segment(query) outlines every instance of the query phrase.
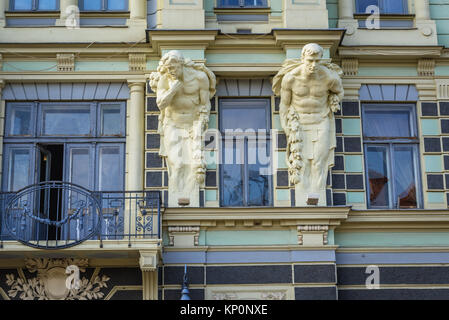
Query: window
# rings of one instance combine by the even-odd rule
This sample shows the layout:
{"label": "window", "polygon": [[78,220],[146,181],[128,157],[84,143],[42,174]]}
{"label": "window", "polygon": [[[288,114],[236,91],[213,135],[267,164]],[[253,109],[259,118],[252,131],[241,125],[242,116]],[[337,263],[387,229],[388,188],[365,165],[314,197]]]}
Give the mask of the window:
{"label": "window", "polygon": [[380,14],[407,14],[408,10],[407,9],[407,0],[356,0],[356,8],[357,12],[362,14],[367,13],[371,13],[371,11],[366,8],[373,5],[378,7]]}
{"label": "window", "polygon": [[110,191],[122,191],[124,186],[125,103],[120,102],[46,103],[8,103],[6,110],[6,120],[4,144],[5,151],[3,189],[7,191],[16,191],[31,184],[52,180],[72,182],[91,190]]}
{"label": "window", "polygon": [[222,136],[221,147],[221,164],[220,168],[221,180],[221,206],[268,206],[272,204],[271,183],[270,140],[269,136],[270,122],[270,101],[266,99],[221,99],[220,104],[220,131]]}
{"label": "window", "polygon": [[80,10],[85,11],[124,11],[128,10],[128,1],[126,0],[80,0],[79,2]]}
{"label": "window", "polygon": [[55,0],[10,0],[10,7],[12,11],[50,11],[59,10],[58,5],[59,1]]}
{"label": "window", "polygon": [[415,109],[414,105],[404,104],[363,104],[363,129],[367,182],[369,208],[417,208],[422,207],[421,190],[419,183],[418,142],[416,127]]}
{"label": "window", "polygon": [[217,4],[219,8],[250,8],[263,7],[263,8],[267,7],[267,1],[265,0],[218,0]]}

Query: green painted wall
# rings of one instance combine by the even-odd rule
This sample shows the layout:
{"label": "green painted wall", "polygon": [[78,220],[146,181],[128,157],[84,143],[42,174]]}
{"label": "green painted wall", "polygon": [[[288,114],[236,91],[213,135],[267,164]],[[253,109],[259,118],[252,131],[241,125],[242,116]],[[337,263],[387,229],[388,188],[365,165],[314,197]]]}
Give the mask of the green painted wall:
{"label": "green painted wall", "polygon": [[404,76],[408,77],[412,76],[417,76],[417,71],[416,67],[412,66],[398,67],[369,67],[365,66],[364,68],[363,66],[359,68],[358,76]]}
{"label": "green painted wall", "polygon": [[437,28],[438,40],[438,44],[449,48],[449,0],[430,0],[430,10],[431,20],[435,20]]}
{"label": "green painted wall", "polygon": [[200,231],[199,245],[286,245],[290,244],[294,245],[297,244],[297,231],[293,229],[291,230],[269,230],[264,231],[260,230],[242,231]]}
{"label": "green painted wall", "polygon": [[8,60],[3,62],[2,71],[9,72],[14,72],[33,71],[40,72],[53,71],[57,71],[57,61],[12,61]]}
{"label": "green painted wall", "polygon": [[75,71],[127,71],[129,70],[128,65],[128,61],[80,61],[75,63]]}
{"label": "green painted wall", "polygon": [[410,246],[449,246],[449,232],[402,232],[392,233],[394,232],[335,232],[335,244],[344,247],[387,247]]}
{"label": "green painted wall", "polygon": [[338,0],[326,0],[326,5],[328,12],[329,28],[337,28],[338,18]]}
{"label": "green painted wall", "polygon": [[285,53],[206,53],[207,64],[245,63],[251,63],[249,64],[260,63],[277,63],[282,64],[285,59]]}

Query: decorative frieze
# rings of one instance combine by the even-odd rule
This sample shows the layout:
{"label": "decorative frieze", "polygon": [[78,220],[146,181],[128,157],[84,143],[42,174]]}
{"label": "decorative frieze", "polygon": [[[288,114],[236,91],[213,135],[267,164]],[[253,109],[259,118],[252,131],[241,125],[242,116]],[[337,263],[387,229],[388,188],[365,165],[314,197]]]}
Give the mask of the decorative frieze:
{"label": "decorative frieze", "polygon": [[418,59],[418,64],[417,69],[419,77],[420,76],[434,76],[435,74],[435,60],[433,59],[420,59],[419,61]]}
{"label": "decorative frieze", "polygon": [[145,71],[146,69],[146,55],[144,54],[139,54],[131,53],[133,54],[129,54],[129,71],[136,72]]}
{"label": "decorative frieze", "polygon": [[23,272],[19,272],[20,276],[16,278],[13,274],[6,274],[6,284],[11,288],[8,292],[8,297],[15,298],[18,294],[20,299],[25,300],[91,300],[103,298],[104,294],[100,289],[107,286],[106,282],[111,279],[105,275],[97,276],[91,280],[84,277],[80,279],[80,273],[84,273],[88,264],[88,259],[59,259],[35,258],[35,259],[25,259],[25,266],[29,273],[37,273],[37,276],[33,278],[27,278]]}
{"label": "decorative frieze", "polygon": [[173,226],[168,228],[169,238],[169,245],[177,247],[187,247],[198,246],[199,242],[199,238],[200,226]]}
{"label": "decorative frieze", "polygon": [[297,225],[298,235],[298,244],[306,246],[322,246],[328,244],[328,235],[329,225]]}
{"label": "decorative frieze", "polygon": [[341,66],[343,70],[345,76],[357,76],[359,66],[358,59],[354,58],[345,58],[347,59],[342,59],[341,64]]}
{"label": "decorative frieze", "polygon": [[57,54],[57,65],[58,71],[63,72],[71,72],[75,71],[75,55],[73,54]]}

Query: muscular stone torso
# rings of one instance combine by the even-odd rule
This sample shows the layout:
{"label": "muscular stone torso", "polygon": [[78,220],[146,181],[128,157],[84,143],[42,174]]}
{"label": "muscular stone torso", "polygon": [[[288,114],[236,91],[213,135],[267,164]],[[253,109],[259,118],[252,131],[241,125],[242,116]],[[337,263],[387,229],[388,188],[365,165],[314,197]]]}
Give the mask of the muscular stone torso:
{"label": "muscular stone torso", "polygon": [[[201,101],[200,92],[200,79],[195,76],[195,71],[191,72],[184,72],[184,77],[182,86],[173,98],[166,110],[166,117],[171,120],[179,124],[187,125],[187,124],[191,125],[193,121],[198,118],[198,107]],[[169,80],[170,87],[172,86],[174,81]]]}
{"label": "muscular stone torso", "polygon": [[320,114],[326,112],[328,107],[327,102],[329,86],[329,80],[323,70],[318,70],[317,75],[311,79],[306,78],[304,72],[292,78],[291,87],[292,93],[291,104],[299,114]]}

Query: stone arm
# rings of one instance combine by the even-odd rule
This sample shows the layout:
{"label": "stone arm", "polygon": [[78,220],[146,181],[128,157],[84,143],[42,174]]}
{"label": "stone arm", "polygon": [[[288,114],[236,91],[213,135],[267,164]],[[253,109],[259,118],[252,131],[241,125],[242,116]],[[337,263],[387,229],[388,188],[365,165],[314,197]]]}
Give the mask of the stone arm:
{"label": "stone arm", "polygon": [[331,81],[331,85],[329,89],[329,107],[331,108],[332,112],[336,112],[341,109],[340,108],[340,103],[343,98],[344,94],[343,86],[341,78],[336,75],[332,82]]}
{"label": "stone arm", "polygon": [[288,114],[292,99],[292,91],[290,83],[291,82],[288,76],[287,76],[283,79],[282,83],[280,95],[280,102],[279,109],[280,119],[281,125],[285,132],[287,136],[289,135],[288,120],[287,121]]}
{"label": "stone arm", "polygon": [[183,85],[181,81],[180,80],[176,80],[171,86],[165,76],[164,78],[161,78],[158,84],[157,91],[157,97],[156,101],[159,108],[161,110],[165,109],[171,102],[173,98],[182,86]]}
{"label": "stone arm", "polygon": [[201,125],[201,132],[203,132],[207,130],[207,126],[209,121],[209,116],[211,108],[210,100],[209,81],[209,80],[207,76],[201,79],[200,78],[200,83],[199,98],[200,98],[199,105],[199,118]]}

